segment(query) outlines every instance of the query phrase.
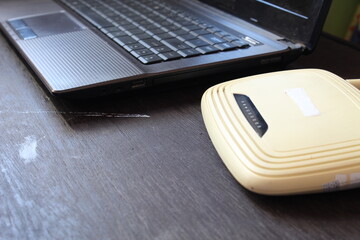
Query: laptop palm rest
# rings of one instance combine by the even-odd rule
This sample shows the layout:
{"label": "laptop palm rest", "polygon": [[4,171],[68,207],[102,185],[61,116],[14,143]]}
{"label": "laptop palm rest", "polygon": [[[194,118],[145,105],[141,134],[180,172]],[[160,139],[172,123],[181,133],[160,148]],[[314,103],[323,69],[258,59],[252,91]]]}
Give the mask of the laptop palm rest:
{"label": "laptop palm rest", "polygon": [[73,17],[62,11],[58,11],[41,15],[20,17],[13,18],[7,21],[4,26],[6,32],[33,68],[49,90],[55,94],[70,92],[76,89],[84,89],[110,81],[114,82],[122,82],[117,79],[124,79],[135,78],[145,72],[110,44],[105,41],[93,31],[80,23]]}

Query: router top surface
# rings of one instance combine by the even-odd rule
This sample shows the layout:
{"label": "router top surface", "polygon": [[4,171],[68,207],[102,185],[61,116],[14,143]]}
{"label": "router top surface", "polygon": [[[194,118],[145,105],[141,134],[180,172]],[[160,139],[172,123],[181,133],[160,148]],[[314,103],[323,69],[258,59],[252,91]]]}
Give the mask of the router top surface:
{"label": "router top surface", "polygon": [[314,69],[306,69],[271,73],[248,77],[227,82],[217,85],[207,90],[202,99],[202,108],[204,120],[211,139],[225,164],[237,180],[245,187],[256,192],[266,194],[287,194],[333,190],[357,186],[360,180],[360,91],[339,77],[326,71]]}

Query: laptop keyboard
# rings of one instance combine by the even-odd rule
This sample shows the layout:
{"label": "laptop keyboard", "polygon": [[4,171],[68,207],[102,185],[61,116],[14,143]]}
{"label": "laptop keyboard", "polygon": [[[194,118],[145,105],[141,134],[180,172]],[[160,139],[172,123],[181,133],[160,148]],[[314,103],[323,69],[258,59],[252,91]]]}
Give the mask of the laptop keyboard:
{"label": "laptop keyboard", "polygon": [[207,22],[181,10],[178,10],[161,1],[144,0],[60,0],[75,11],[119,45],[144,64],[150,64],[184,58],[216,53],[222,51],[229,51],[247,48],[253,45],[259,45],[259,42],[242,34],[232,35],[212,25]]}

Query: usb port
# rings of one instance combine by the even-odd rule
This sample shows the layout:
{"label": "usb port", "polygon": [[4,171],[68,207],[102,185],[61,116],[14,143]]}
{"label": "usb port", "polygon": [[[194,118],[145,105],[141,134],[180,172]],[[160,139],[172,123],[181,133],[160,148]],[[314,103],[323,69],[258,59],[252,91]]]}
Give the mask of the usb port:
{"label": "usb port", "polygon": [[144,80],[136,80],[138,81],[134,81],[131,86],[132,89],[144,88],[146,85],[146,81]]}

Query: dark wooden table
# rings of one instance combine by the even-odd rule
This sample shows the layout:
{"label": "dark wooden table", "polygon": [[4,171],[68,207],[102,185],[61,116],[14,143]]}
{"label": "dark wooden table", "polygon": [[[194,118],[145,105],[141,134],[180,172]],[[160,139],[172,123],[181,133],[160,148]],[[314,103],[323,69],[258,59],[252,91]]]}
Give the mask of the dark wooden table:
{"label": "dark wooden table", "polygon": [[[322,194],[281,197],[271,197],[254,194],[241,187],[228,172],[212,145],[203,123],[200,108],[200,100],[203,93],[212,83],[193,84],[177,88],[151,90],[118,96],[84,100],[61,99],[50,96],[4,38],[0,35],[0,222],[0,239],[97,239],[186,239],[356,239],[360,239],[360,190],[352,190]],[[322,36],[315,52],[292,63],[286,68],[321,68],[329,70],[345,78],[360,78],[360,51],[326,37]]]}

